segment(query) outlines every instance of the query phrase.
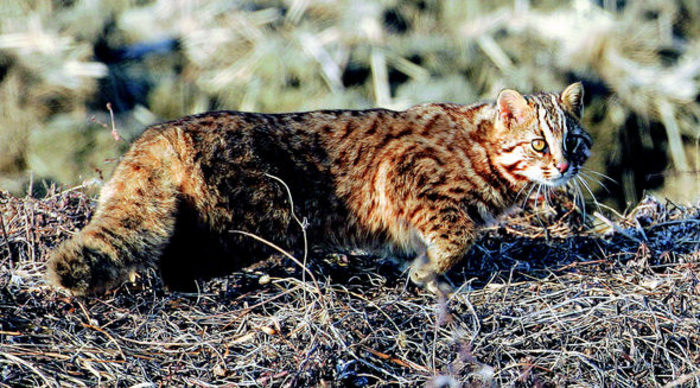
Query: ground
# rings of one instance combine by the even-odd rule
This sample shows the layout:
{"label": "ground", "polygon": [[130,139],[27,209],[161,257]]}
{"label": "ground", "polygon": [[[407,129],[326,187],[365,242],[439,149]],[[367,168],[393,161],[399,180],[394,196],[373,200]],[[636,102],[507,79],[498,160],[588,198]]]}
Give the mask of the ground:
{"label": "ground", "polygon": [[48,286],[43,277],[47,251],[87,222],[94,208],[91,199],[79,191],[50,188],[46,199],[20,198],[0,193],[0,386],[352,386],[578,386],[654,387],[700,386],[700,206],[684,207],[649,197],[623,215],[590,210],[584,226],[580,215],[564,201],[549,211],[517,211],[500,224],[492,227],[447,279],[457,290],[446,298],[437,297],[411,284],[393,262],[372,256],[310,252],[305,273],[295,261],[281,253],[241,272],[202,283],[199,294],[167,293],[153,272],[102,296],[78,298]]}

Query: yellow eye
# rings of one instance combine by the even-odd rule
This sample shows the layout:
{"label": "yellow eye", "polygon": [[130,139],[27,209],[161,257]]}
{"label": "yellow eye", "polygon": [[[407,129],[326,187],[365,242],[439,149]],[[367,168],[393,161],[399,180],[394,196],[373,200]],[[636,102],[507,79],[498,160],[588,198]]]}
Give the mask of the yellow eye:
{"label": "yellow eye", "polygon": [[544,139],[539,138],[537,139],[533,139],[531,143],[532,149],[538,152],[542,152],[544,151],[546,147],[546,143]]}

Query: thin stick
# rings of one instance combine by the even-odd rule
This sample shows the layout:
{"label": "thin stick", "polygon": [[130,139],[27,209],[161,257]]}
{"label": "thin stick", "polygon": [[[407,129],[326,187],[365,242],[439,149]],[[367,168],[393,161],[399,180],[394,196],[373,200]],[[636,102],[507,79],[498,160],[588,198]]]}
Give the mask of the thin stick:
{"label": "thin stick", "polygon": [[90,121],[96,123],[106,129],[110,130],[111,134],[115,141],[123,141],[125,140],[119,133],[116,127],[115,122],[114,115],[111,103],[109,101],[106,105],[106,109],[109,111],[110,117],[110,123],[111,127],[106,124],[102,122],[97,120],[94,116],[90,118]]}
{"label": "thin stick", "polygon": [[2,229],[3,235],[4,240],[6,245],[9,252],[10,261],[12,262],[16,262],[13,251],[12,250],[10,245],[10,241],[8,237],[7,230],[4,222],[4,218],[1,213],[0,216],[0,225]]}
{"label": "thin stick", "polygon": [[124,140],[117,131],[115,123],[113,110],[110,102],[107,102],[106,107],[108,109],[110,116],[111,129],[111,133],[115,141],[122,141]]}
{"label": "thin stick", "polygon": [[[304,218],[303,222],[298,218],[294,210],[294,204],[293,199],[290,188],[288,186],[282,179],[273,175],[265,173],[265,177],[266,176],[272,179],[276,180],[281,183],[287,192],[290,205],[291,213],[293,218],[301,228],[304,246],[304,251],[302,263],[304,268],[307,268],[308,248],[308,242],[307,238],[306,229],[308,225],[306,218]],[[306,274],[305,270],[302,274],[302,281],[305,282],[306,280]],[[306,304],[306,291],[304,288],[304,301]]]}
{"label": "thin stick", "polygon": [[366,345],[362,345],[363,348],[370,353],[382,359],[390,361],[394,363],[403,367],[410,368],[421,371],[426,372],[430,372],[430,369],[421,365],[419,365],[410,361],[400,359],[378,351],[368,347]]}
{"label": "thin stick", "polygon": [[228,232],[240,234],[250,237],[263,243],[271,247],[287,257],[299,266],[304,272],[308,273],[310,277],[315,285],[317,289],[317,293],[325,309],[326,304],[323,297],[323,293],[316,278],[311,271],[307,268],[297,259],[292,255],[281,248],[275,244],[263,238],[251,233],[245,231],[239,230],[231,230]]}

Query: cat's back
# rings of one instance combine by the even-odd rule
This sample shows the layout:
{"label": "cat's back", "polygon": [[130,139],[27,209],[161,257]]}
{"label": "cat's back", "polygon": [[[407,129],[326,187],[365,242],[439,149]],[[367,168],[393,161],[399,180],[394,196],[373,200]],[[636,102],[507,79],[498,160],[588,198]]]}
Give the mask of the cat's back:
{"label": "cat's back", "polygon": [[380,108],[361,110],[323,110],[288,113],[258,113],[235,111],[216,111],[187,116],[176,120],[160,123],[147,128],[137,142],[145,142],[157,136],[171,136],[175,132],[191,138],[194,145],[199,148],[216,147],[216,142],[222,143],[232,146],[243,141],[250,141],[253,137],[261,141],[272,141],[282,145],[287,144],[295,152],[312,152],[319,146],[334,152],[333,147],[350,148],[360,142],[364,145],[374,142],[374,148],[380,148],[396,138],[420,138],[428,139],[438,134],[451,131],[461,122],[460,116],[469,111],[468,107],[456,104],[441,103],[416,105],[404,111],[398,111]]}

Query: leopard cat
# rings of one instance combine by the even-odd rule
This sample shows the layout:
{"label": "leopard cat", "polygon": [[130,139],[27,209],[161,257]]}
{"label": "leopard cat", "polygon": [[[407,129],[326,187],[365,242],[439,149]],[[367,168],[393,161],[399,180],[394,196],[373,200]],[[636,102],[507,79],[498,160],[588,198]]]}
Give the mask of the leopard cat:
{"label": "leopard cat", "polygon": [[[260,237],[290,252],[301,252],[305,241],[315,246],[340,248],[361,247],[402,258],[421,254],[428,259],[414,266],[411,278],[419,284],[447,271],[464,256],[477,237],[481,227],[515,204],[517,198],[532,185],[561,186],[573,178],[589,156],[592,140],[580,123],[583,112],[583,86],[575,82],[560,93],[523,94],[509,88],[500,92],[495,101],[467,105],[436,103],[418,105],[401,112],[385,109],[353,110],[327,110],[297,113],[271,114],[224,111],[205,113],[151,126],[132,144],[101,191],[98,206],[90,222],[80,232],[53,251],[47,264],[49,281],[78,295],[102,293],[148,268],[158,268],[167,288],[175,290],[192,290],[197,279],[208,278],[246,266],[271,255],[273,248],[250,235]],[[306,219],[305,235],[295,217]]]}

